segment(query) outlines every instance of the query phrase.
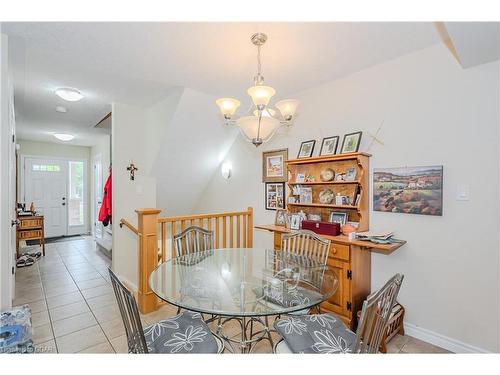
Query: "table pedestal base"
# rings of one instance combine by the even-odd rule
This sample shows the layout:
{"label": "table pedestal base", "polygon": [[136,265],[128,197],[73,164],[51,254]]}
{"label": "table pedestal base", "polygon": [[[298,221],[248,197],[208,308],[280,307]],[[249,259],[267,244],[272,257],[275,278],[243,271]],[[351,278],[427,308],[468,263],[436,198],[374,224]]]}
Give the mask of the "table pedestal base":
{"label": "table pedestal base", "polygon": [[[270,333],[274,331],[269,328],[269,317],[217,317],[209,319],[206,323],[217,321],[217,328],[215,333],[229,345],[225,347],[232,353],[235,353],[237,349],[234,348],[233,344],[237,344],[239,348],[240,353],[251,353],[255,344],[263,340],[268,340],[272,348],[274,347],[274,343]],[[241,330],[240,338],[230,337],[224,333],[224,325],[232,321],[236,321],[239,323]],[[254,325],[258,324],[259,331],[254,332]]]}

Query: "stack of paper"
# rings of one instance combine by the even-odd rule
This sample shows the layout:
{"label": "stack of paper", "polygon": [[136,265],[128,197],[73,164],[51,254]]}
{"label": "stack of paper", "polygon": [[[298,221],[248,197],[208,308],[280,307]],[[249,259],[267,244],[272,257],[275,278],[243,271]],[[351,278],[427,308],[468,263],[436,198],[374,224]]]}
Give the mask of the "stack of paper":
{"label": "stack of paper", "polygon": [[366,232],[361,232],[357,233],[357,238],[360,240],[370,241],[376,243],[391,243],[396,242],[392,239],[393,233],[393,232],[386,231],[384,232],[374,232],[368,231]]}

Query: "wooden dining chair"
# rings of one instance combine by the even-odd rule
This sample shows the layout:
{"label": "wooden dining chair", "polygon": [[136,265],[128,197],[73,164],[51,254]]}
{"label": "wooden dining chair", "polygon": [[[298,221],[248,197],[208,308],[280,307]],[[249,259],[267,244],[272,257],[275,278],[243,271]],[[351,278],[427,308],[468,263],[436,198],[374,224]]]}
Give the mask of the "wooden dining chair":
{"label": "wooden dining chair", "polygon": [[173,237],[174,242],[176,251],[176,256],[179,257],[184,255],[188,255],[199,252],[213,249],[214,247],[213,231],[209,231],[197,226],[191,226]]}
{"label": "wooden dining chair", "polygon": [[276,329],[284,338],[276,344],[274,352],[279,354],[290,353],[326,353],[330,354],[345,353],[378,353],[381,341],[386,330],[388,321],[404,277],[402,274],[396,274],[379,290],[371,295],[364,301],[361,314],[356,333],[349,330],[340,318],[333,314],[307,315],[278,320],[274,324]]}
{"label": "wooden dining chair", "polygon": [[125,329],[129,353],[139,354],[156,353],[223,353],[224,345],[222,339],[212,333],[199,313],[188,311],[158,322],[143,329],[136,301],[131,291],[126,288],[112,271],[108,269],[111,281]]}

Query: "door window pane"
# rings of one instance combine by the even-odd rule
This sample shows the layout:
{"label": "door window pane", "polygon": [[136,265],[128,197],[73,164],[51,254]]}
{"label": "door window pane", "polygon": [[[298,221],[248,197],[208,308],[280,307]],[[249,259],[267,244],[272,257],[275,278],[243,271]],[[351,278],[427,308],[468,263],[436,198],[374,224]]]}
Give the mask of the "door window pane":
{"label": "door window pane", "polygon": [[84,225],[83,195],[84,191],[83,171],[84,163],[77,161],[69,161],[69,183],[68,216],[70,226],[77,226]]}
{"label": "door window pane", "polygon": [[34,164],[32,165],[32,169],[33,171],[54,172],[59,172],[60,170],[60,166],[58,165],[46,165]]}

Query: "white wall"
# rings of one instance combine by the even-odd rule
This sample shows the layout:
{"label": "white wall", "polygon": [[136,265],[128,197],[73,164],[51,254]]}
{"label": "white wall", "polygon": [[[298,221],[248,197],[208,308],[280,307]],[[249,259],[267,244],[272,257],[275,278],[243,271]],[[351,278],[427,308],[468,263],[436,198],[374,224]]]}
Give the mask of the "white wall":
{"label": "white wall", "polygon": [[22,170],[21,162],[22,160],[21,156],[25,155],[34,156],[45,156],[50,157],[70,159],[72,158],[85,160],[87,165],[87,183],[86,190],[87,194],[86,205],[87,220],[85,224],[86,232],[89,231],[91,220],[91,182],[92,173],[90,155],[91,148],[84,146],[76,146],[72,145],[48,142],[41,142],[18,139],[17,143],[18,143],[20,147],[18,151],[19,155],[18,162],[18,172],[19,170],[18,187],[19,201],[23,201],[22,192],[22,180],[21,176]]}
{"label": "white wall", "polygon": [[[236,135],[235,129],[224,129],[219,127],[217,112],[214,106],[216,98],[197,91],[185,88],[176,88],[165,93],[165,97],[150,107],[134,107],[115,103],[112,110],[113,196],[113,264],[115,272],[135,287],[137,280],[137,237],[127,229],[117,227],[122,217],[137,225],[137,215],[134,210],[138,208],[159,207],[162,211],[162,217],[190,213],[200,195],[212,176],[220,158],[228,151]],[[126,168],[132,160],[138,168],[135,181],[130,181]]]}
{"label": "white wall", "polygon": [[161,138],[161,146],[153,156],[155,160],[152,174],[157,178],[158,208],[163,209],[163,215],[172,216],[190,213],[212,176],[220,161],[229,150],[237,134],[235,130],[222,127],[215,104],[216,97],[187,88],[179,91],[148,109],[148,123],[160,130],[162,134],[155,134],[155,138]]}
{"label": "white wall", "polygon": [[[258,149],[238,138],[226,158],[233,163],[233,178],[225,181],[217,170],[195,208],[196,213],[238,209],[252,205],[255,210],[255,223],[272,223],[275,211],[264,211],[264,186],[261,182],[261,152],[288,146],[291,158],[295,158],[301,141],[317,139],[315,155],[318,155],[321,138],[360,130],[364,132],[361,150],[366,152],[370,139],[367,132],[375,133],[380,123],[385,122],[379,135],[385,146],[376,144],[371,149],[371,167],[444,165],[444,215],[440,217],[371,212],[371,230],[390,229],[409,243],[391,255],[372,254],[372,289],[378,288],[395,272],[406,274],[399,300],[407,309],[406,322],[417,331],[420,327],[449,343],[464,344],[465,349],[499,351],[499,241],[498,237],[499,177],[499,63],[491,63],[463,70],[444,45],[437,45],[292,96],[302,101],[294,128],[277,135],[271,142]],[[471,201],[455,201],[456,189],[458,184],[469,184]],[[256,231],[255,245],[272,247],[271,234]]]}
{"label": "white wall", "polygon": [[[126,228],[119,228],[119,222],[122,217],[128,220],[137,227],[137,215],[135,210],[139,208],[156,208],[156,180],[150,176],[152,158],[149,149],[156,149],[155,142],[159,142],[159,139],[155,140],[150,136],[151,132],[155,133],[157,130],[148,125],[146,118],[147,114],[144,108],[116,103],[112,104],[112,157],[113,165],[112,190],[113,219],[112,228],[113,232],[112,257],[113,270],[133,287],[136,288],[138,267],[137,256],[137,236]],[[138,169],[135,174],[135,181],[130,180],[130,173],[125,169],[133,161]]]}
{"label": "white wall", "polygon": [[6,310],[11,307],[12,299],[12,287],[13,283],[11,269],[13,262],[13,251],[10,240],[11,226],[10,222],[12,218],[11,208],[12,204],[11,200],[16,198],[10,196],[9,176],[11,168],[9,157],[9,147],[11,142],[9,109],[10,107],[9,103],[13,94],[8,84],[9,80],[8,55],[8,37],[4,34],[0,34],[0,80],[1,84],[0,91],[0,195],[0,311]]}

